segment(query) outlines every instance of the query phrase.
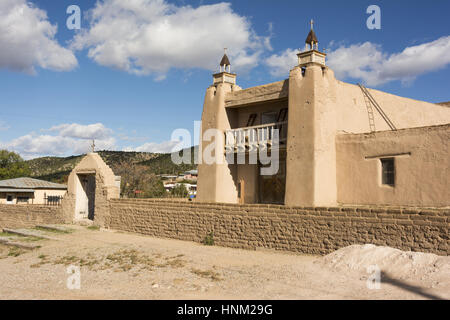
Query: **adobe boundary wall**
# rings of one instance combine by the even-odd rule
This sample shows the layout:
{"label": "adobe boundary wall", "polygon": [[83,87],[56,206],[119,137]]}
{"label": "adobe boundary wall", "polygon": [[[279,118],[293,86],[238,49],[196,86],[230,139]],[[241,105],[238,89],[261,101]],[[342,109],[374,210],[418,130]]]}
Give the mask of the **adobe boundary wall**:
{"label": "adobe boundary wall", "polygon": [[22,228],[33,227],[39,224],[58,224],[63,223],[61,207],[57,206],[33,205],[20,205],[0,204],[0,228]]}
{"label": "adobe boundary wall", "polygon": [[154,199],[110,199],[110,228],[125,231],[159,237],[202,242],[209,233],[213,231],[215,245],[248,249],[263,248],[298,252],[310,254],[326,254],[343,247],[354,244],[371,244],[388,246],[406,250],[428,252],[443,255],[449,255],[449,223],[450,209],[432,209],[385,207],[318,207],[314,208],[292,207],[277,205],[241,205]]}

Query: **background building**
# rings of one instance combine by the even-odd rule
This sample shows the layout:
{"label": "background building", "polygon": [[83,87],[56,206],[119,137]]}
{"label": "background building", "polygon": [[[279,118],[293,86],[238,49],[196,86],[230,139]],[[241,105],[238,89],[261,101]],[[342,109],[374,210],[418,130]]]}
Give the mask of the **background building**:
{"label": "background building", "polygon": [[4,180],[0,181],[0,204],[59,204],[62,197],[66,194],[67,186],[37,179],[27,178],[18,178],[14,179]]}

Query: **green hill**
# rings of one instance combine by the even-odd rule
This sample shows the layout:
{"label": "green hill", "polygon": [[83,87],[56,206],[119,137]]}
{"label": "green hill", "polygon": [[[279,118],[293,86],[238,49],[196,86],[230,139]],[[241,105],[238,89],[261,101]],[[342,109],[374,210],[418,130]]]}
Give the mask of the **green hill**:
{"label": "green hill", "polygon": [[[177,165],[172,162],[170,154],[163,154],[140,152],[108,151],[99,151],[98,153],[107,164],[114,170],[123,162],[148,167],[149,173],[160,174],[178,174],[188,170],[194,169],[198,166],[194,164],[185,164]],[[27,161],[32,173],[31,176],[35,178],[60,183],[66,183],[69,175],[72,170],[81,160],[86,155],[64,157],[45,157],[32,159]],[[194,159],[194,148],[191,148],[191,158]]]}
{"label": "green hill", "polygon": [[[197,152],[197,148],[192,147],[190,151],[191,151],[191,164],[182,164],[178,165],[174,164],[171,158],[171,154],[159,154],[159,156],[153,158],[148,160],[143,161],[138,164],[142,165],[147,166],[151,173],[158,174],[177,174],[197,168],[197,166],[194,162],[195,152]],[[182,156],[183,154],[179,155]]]}

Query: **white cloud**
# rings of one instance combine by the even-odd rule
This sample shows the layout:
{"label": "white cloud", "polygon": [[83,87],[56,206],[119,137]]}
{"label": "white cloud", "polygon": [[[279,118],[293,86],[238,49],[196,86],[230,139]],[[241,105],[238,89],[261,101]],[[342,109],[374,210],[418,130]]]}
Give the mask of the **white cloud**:
{"label": "white cloud", "polygon": [[88,56],[101,65],[112,67],[134,74],[152,74],[159,80],[163,79],[170,68],[204,68],[212,70],[218,68],[218,64],[223,53],[223,48],[228,46],[231,62],[234,69],[244,70],[256,66],[261,55],[265,49],[270,49],[270,36],[264,37],[258,36],[252,29],[248,19],[233,12],[229,3],[221,3],[210,5],[202,5],[196,8],[189,6],[178,6],[170,4],[163,0],[106,0],[97,2],[96,6],[90,11],[90,28],[76,36],[71,46],[77,50],[88,49]]}
{"label": "white cloud", "polygon": [[[407,83],[412,81],[417,77],[423,74],[444,68],[450,64],[450,36],[444,36],[434,41],[406,48],[400,53],[389,54],[383,51],[381,46],[370,42],[361,43],[348,46],[341,45],[336,49],[329,52],[327,58],[327,64],[335,73],[336,77],[342,80],[349,78],[359,79],[368,85],[375,86],[397,80]],[[277,76],[288,75],[289,70],[298,63],[295,56],[296,51],[292,49],[287,49],[279,55],[275,54],[268,58],[266,62],[272,75]]]}
{"label": "white cloud", "polygon": [[91,140],[95,139],[96,150],[111,150],[116,148],[116,141],[112,134],[112,130],[104,127],[103,124],[96,124],[83,126],[78,124],[64,124],[42,131],[54,131],[58,133],[57,135],[37,134],[33,132],[15,139],[9,142],[0,143],[0,148],[5,148],[20,153],[26,159],[42,156],[64,156],[74,154],[82,154],[90,151]]}
{"label": "white cloud", "polygon": [[382,81],[389,81],[399,79],[408,81],[414,79],[421,74],[438,70],[444,68],[450,64],[450,36],[445,36],[431,42],[406,48],[400,53],[391,55],[383,64],[383,68],[379,78]]}
{"label": "white cloud", "polygon": [[[84,125],[73,123],[71,124],[62,124],[46,129],[42,129],[40,134],[32,132],[7,142],[0,142],[0,150],[2,148],[17,152],[24,158],[27,159],[44,156],[64,156],[81,154],[90,152],[93,138],[95,141],[95,150],[119,150],[122,148],[117,145],[116,136],[120,140],[126,140],[131,141],[145,139],[141,137],[134,138],[128,136],[124,139],[122,134],[116,135],[112,129],[106,127],[101,123]],[[123,148],[123,151],[130,151],[160,153],[169,153],[180,150],[180,141],[165,141],[160,143],[147,142],[137,147],[131,147]]]}
{"label": "white cloud", "polygon": [[269,67],[269,71],[272,76],[279,77],[288,77],[290,69],[297,65],[298,60],[297,56],[298,50],[294,50],[289,48],[283,52],[279,55],[275,54],[266,59],[266,63]]}
{"label": "white cloud", "polygon": [[327,63],[334,72],[337,78],[342,79],[351,78],[363,80],[367,85],[381,84],[377,80],[377,74],[381,70],[383,62],[386,60],[386,54],[383,54],[381,50],[381,46],[373,44],[369,42],[364,42],[366,43],[352,45],[348,47],[342,46],[328,54]]}
{"label": "white cloud", "polygon": [[329,54],[328,60],[328,64],[335,72],[337,78],[353,78],[360,79],[368,85],[375,86],[383,84],[392,81],[399,80],[405,83],[413,81],[417,76],[444,68],[450,63],[450,36],[444,36],[434,41],[418,45],[405,48],[402,52],[398,53],[390,54],[383,52],[381,46],[373,44],[369,42],[348,46],[350,47],[341,46]]}
{"label": "white cloud", "polygon": [[63,124],[50,128],[49,131],[53,131],[58,132],[60,136],[65,137],[77,138],[84,139],[103,139],[107,138],[112,134],[112,130],[105,127],[102,123],[98,123],[86,125],[77,124],[76,122],[71,124]]}
{"label": "white cloud", "polygon": [[150,152],[153,153],[169,153],[173,152],[178,151],[181,149],[176,147],[181,143],[178,141],[165,141],[161,143],[154,143],[152,142],[146,143],[140,146],[135,148],[129,147],[124,149],[124,151]]}
{"label": "white cloud", "polygon": [[32,74],[36,72],[34,67],[38,67],[58,71],[65,71],[73,69],[77,66],[77,60],[72,51],[59,45],[55,37],[57,30],[57,26],[50,23],[45,11],[41,10],[25,0],[1,0],[0,5],[0,68],[5,68],[16,71],[20,71]]}

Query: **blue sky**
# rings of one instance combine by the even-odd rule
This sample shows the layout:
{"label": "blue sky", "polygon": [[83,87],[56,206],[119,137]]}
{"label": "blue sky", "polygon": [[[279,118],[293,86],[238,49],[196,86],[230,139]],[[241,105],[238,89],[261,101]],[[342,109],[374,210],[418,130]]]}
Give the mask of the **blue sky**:
{"label": "blue sky", "polygon": [[[48,155],[62,156],[86,152],[91,138],[95,138],[100,148],[160,152],[168,152],[174,146],[170,141],[173,130],[183,128],[193,131],[195,120],[200,120],[205,90],[212,82],[212,75],[223,53],[223,48],[227,46],[233,70],[238,74],[238,84],[244,88],[284,79],[295,61],[295,49],[304,47],[304,40],[309,30],[309,20],[314,18],[320,48],[329,53],[329,63],[340,80],[351,82],[364,82],[368,86],[399,95],[432,102],[449,101],[450,25],[448,21],[450,1],[436,0],[431,5],[422,1],[366,1],[362,0],[328,1],[275,1],[261,0],[219,1],[105,0],[100,2],[92,0],[2,0],[0,6],[0,114],[0,147],[16,151],[26,158]],[[67,30],[67,6],[77,4],[82,10],[81,30]],[[381,10],[381,30],[369,30],[366,26],[367,6],[377,4]]]}

